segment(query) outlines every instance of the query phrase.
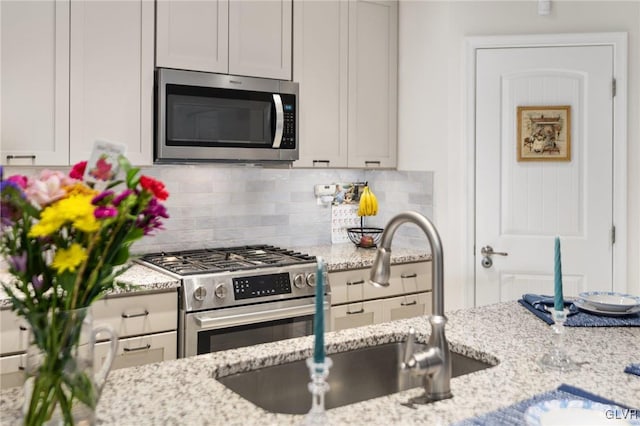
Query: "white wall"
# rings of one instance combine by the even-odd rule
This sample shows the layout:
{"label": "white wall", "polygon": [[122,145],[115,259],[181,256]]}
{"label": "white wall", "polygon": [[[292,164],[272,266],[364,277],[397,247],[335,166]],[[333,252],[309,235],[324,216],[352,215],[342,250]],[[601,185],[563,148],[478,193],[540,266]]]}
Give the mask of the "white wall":
{"label": "white wall", "polygon": [[399,19],[399,168],[403,170],[429,170],[434,172],[434,217],[442,236],[445,252],[446,308],[450,309],[473,305],[473,295],[465,290],[470,278],[464,264],[467,233],[466,225],[468,209],[473,207],[467,203],[468,184],[466,139],[464,37],[482,35],[599,32],[627,32],[629,53],[628,84],[628,147],[627,158],[628,180],[627,237],[628,271],[628,292],[640,295],[640,46],[640,1],[552,1],[552,13],[548,16],[538,16],[537,1],[422,1],[400,0]]}

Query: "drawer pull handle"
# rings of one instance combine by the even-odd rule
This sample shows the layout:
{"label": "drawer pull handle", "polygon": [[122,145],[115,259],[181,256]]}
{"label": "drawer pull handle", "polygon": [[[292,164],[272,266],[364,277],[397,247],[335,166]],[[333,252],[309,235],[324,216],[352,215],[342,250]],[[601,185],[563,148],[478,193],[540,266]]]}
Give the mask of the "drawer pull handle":
{"label": "drawer pull handle", "polygon": [[36,155],[8,155],[7,154],[6,159],[9,164],[11,160],[14,159],[18,160],[19,159],[29,159],[33,162],[31,163],[35,162],[36,158]]}
{"label": "drawer pull handle", "polygon": [[401,306],[407,306],[416,305],[417,303],[417,301],[413,300],[415,301],[409,302],[401,302]]}
{"label": "drawer pull handle", "polygon": [[18,370],[20,371],[24,371],[25,369],[25,367],[23,366],[18,366]]}
{"label": "drawer pull handle", "polygon": [[20,325],[19,328],[19,330],[23,331],[27,331],[27,327],[23,325]]}
{"label": "drawer pull handle", "polygon": [[329,166],[330,162],[330,160],[314,160],[312,161],[314,166],[317,164],[326,164],[324,165]]}
{"label": "drawer pull handle", "polygon": [[381,162],[379,161],[366,160],[364,163],[365,163],[365,167],[367,167],[371,165],[378,166],[382,165],[381,164]]}
{"label": "drawer pull handle", "polygon": [[364,313],[364,309],[363,308],[357,311],[352,311],[354,312],[349,311],[345,312],[349,315],[353,314],[357,314]]}
{"label": "drawer pull handle", "polygon": [[131,348],[124,347],[123,350],[126,352],[130,352],[146,350],[150,349],[151,345],[149,344],[144,345],[139,347]]}
{"label": "drawer pull handle", "polygon": [[125,319],[137,317],[148,316],[149,314],[148,310],[145,309],[143,313],[133,314],[129,314],[123,313],[121,314],[122,318],[126,318]]}
{"label": "drawer pull handle", "polygon": [[352,281],[347,281],[346,285],[349,286],[353,285],[357,285],[364,284],[364,279],[356,281],[350,282]]}
{"label": "drawer pull handle", "polygon": [[403,273],[402,275],[401,273],[401,278],[405,279],[412,278],[416,278],[417,276],[417,274],[415,273],[411,273],[407,274]]}

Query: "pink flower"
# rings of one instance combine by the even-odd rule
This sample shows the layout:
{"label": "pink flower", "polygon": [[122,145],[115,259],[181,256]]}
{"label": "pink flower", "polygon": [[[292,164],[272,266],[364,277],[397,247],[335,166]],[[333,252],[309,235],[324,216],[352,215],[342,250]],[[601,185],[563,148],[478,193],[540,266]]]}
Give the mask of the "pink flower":
{"label": "pink flower", "polygon": [[99,206],[94,210],[94,214],[95,218],[100,219],[117,216],[118,212],[117,208],[106,206]]}
{"label": "pink flower", "polygon": [[87,161],[81,161],[73,166],[72,169],[69,174],[70,177],[75,179],[82,180],[84,175],[87,164]]}
{"label": "pink flower", "polygon": [[29,199],[41,206],[46,205],[60,198],[64,197],[66,193],[63,187],[72,183],[76,182],[76,180],[69,177],[63,173],[58,171],[43,170],[38,179],[28,181],[28,183],[25,191]]}
{"label": "pink flower", "polygon": [[7,178],[7,181],[11,182],[15,184],[22,189],[24,189],[27,187],[28,179],[26,176],[20,175],[14,175]]}

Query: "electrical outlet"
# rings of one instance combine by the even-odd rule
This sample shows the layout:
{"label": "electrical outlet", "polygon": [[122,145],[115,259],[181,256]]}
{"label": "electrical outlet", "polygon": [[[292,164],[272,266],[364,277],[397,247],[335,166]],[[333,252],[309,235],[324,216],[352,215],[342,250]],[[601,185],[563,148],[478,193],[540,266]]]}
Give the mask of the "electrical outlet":
{"label": "electrical outlet", "polygon": [[336,184],[330,184],[326,185],[320,184],[318,184],[314,186],[314,193],[316,197],[319,197],[333,195],[336,193]]}

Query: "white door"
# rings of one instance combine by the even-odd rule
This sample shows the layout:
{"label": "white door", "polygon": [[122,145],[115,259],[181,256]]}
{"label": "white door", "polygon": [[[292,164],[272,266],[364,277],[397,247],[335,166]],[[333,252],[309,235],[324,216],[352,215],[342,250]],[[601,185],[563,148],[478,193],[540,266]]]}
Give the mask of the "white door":
{"label": "white door", "polygon": [[[613,47],[595,46],[477,49],[476,58],[476,231],[475,244],[476,306],[519,298],[524,293],[553,294],[554,238],[560,236],[562,248],[562,269],[565,295],[574,295],[584,290],[612,290],[613,158]],[[552,106],[570,105],[571,161],[517,161],[517,106]],[[482,266],[480,249],[489,245],[497,252],[506,252],[508,256],[493,255],[491,267]]]}

